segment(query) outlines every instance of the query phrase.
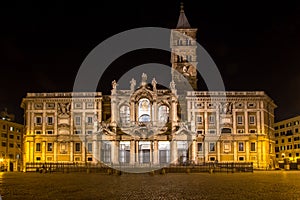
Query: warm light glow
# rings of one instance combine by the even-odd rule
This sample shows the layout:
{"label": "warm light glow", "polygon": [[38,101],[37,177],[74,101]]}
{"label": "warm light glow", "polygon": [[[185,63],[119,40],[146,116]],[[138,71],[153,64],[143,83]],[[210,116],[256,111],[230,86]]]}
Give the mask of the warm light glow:
{"label": "warm light glow", "polygon": [[2,158],[0,158],[0,162],[3,162],[5,160]]}

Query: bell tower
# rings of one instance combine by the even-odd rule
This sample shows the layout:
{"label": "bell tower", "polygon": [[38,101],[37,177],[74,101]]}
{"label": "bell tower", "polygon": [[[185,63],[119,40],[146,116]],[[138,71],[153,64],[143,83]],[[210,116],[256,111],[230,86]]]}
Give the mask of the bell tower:
{"label": "bell tower", "polygon": [[[171,30],[170,46],[171,48],[172,80],[173,79],[179,92],[182,91],[183,93],[186,89],[185,85],[188,80],[189,85],[195,90],[197,90],[197,56],[196,51],[197,47],[196,38],[197,28],[191,28],[184,11],[183,3],[181,3],[181,6],[179,18],[176,28]],[[183,81],[186,79],[187,81]]]}

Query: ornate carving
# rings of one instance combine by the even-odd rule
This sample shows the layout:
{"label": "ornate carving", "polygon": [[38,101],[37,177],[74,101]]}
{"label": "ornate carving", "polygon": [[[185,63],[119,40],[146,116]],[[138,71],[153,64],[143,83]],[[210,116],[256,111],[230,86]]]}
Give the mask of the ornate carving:
{"label": "ornate carving", "polygon": [[223,114],[231,114],[232,112],[232,102],[224,102],[226,103],[221,103],[220,108],[221,110],[219,111]]}
{"label": "ornate carving", "polygon": [[71,103],[59,103],[58,106],[58,113],[59,117],[69,117],[70,111]]}

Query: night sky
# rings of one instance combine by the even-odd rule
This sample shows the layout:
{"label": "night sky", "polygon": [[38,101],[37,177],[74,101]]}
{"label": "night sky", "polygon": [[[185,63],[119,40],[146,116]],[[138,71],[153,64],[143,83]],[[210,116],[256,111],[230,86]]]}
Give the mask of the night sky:
{"label": "night sky", "polygon": [[[162,0],[160,1],[121,1],[67,2],[62,1],[36,2],[10,3],[0,6],[1,25],[0,38],[0,64],[1,68],[0,101],[0,110],[7,108],[9,113],[14,113],[18,122],[22,122],[23,111],[20,107],[21,99],[25,97],[27,92],[72,92],[73,83],[80,65],[91,50],[104,40],[120,32],[134,28],[143,27],[154,27],[175,28],[179,14],[180,1],[176,0],[169,1]],[[268,4],[254,1],[239,3],[232,3],[213,1],[197,1],[185,0],[185,13],[192,27],[198,28],[197,40],[208,52],[218,67],[223,78],[226,90],[263,90],[271,97],[278,106],[275,112],[276,120],[280,120],[300,114],[300,5],[292,1],[273,2]],[[111,81],[120,77],[120,73],[124,72],[137,65],[150,62],[155,62],[169,65],[170,56],[168,52],[163,52],[156,50],[142,50],[124,55],[111,65],[99,87],[104,93],[110,91]]]}

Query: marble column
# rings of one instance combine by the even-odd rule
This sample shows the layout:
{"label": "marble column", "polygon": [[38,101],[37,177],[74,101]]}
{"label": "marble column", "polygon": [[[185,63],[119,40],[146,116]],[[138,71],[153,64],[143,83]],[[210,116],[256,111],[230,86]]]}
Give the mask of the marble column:
{"label": "marble column", "polygon": [[159,164],[158,159],[158,141],[156,140],[154,140],[153,145],[153,152],[154,150],[153,155],[153,164],[155,165]]}
{"label": "marble column", "polygon": [[261,132],[261,122],[260,115],[260,111],[257,111],[256,116],[257,120],[256,124],[257,122],[257,133],[260,134]]}
{"label": "marble column", "polygon": [[174,139],[171,143],[171,159],[172,157],[171,161],[173,164],[177,164],[178,162],[178,158],[177,141],[175,140]]}
{"label": "marble column", "polygon": [[135,141],[135,162],[138,163],[139,163],[139,142],[137,141]]}
{"label": "marble column", "polygon": [[245,133],[248,134],[249,132],[248,127],[249,129],[248,120],[248,112],[247,109],[244,113],[245,118],[244,116],[245,120]]}
{"label": "marble column", "polygon": [[42,141],[41,147],[42,153],[42,159],[41,157],[42,162],[46,162],[47,161],[46,156],[46,141]]}
{"label": "marble column", "polygon": [[218,161],[219,163],[221,160],[221,156],[220,158],[221,152],[220,141],[217,141],[217,158],[216,158]]}
{"label": "marble column", "polygon": [[70,141],[70,162],[73,162],[74,160],[74,152],[73,148],[74,142],[72,141]]}
{"label": "marble column", "polygon": [[57,143],[55,140],[53,143],[53,150],[54,162],[58,161],[57,160]]}
{"label": "marble column", "polygon": [[249,152],[250,152],[249,141],[246,141],[245,144],[245,148],[246,156],[245,161],[248,162],[250,161]]}
{"label": "marble column", "polygon": [[98,155],[99,151],[98,153],[98,144],[97,140],[93,140],[93,152],[92,150],[93,158],[93,162],[97,162],[99,156]]}
{"label": "marble column", "polygon": [[237,147],[237,143],[235,140],[233,143],[233,154],[234,160],[233,158],[234,162],[237,162],[237,149],[238,151]]}
{"label": "marble column", "polygon": [[132,166],[135,162],[135,142],[136,141],[132,140],[130,142],[130,164],[132,164]]}

